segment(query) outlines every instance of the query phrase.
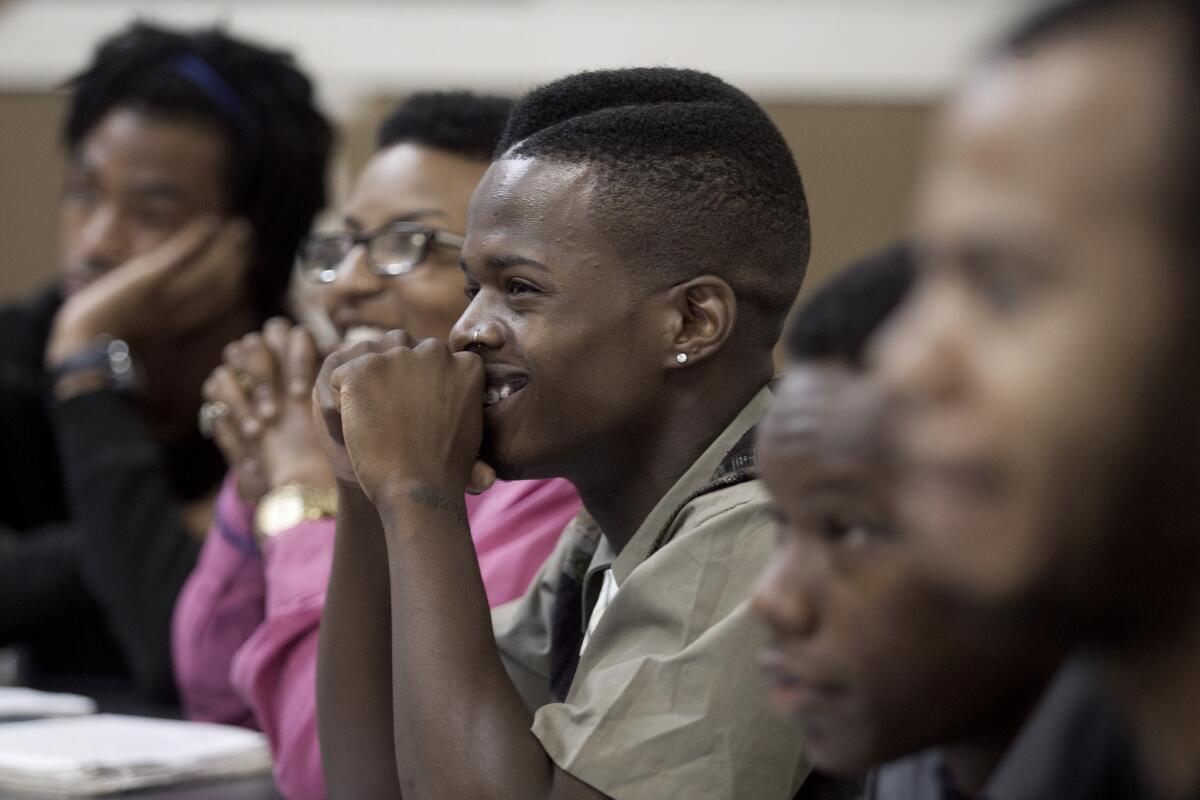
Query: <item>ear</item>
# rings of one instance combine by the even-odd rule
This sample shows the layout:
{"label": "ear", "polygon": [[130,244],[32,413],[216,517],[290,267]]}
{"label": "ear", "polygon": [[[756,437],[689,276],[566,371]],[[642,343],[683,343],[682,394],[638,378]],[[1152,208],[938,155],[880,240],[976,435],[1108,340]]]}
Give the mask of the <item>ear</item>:
{"label": "ear", "polygon": [[667,352],[663,356],[667,368],[686,368],[717,353],[723,346],[733,330],[737,315],[737,303],[733,290],[722,278],[711,275],[702,275],[673,287],[667,292],[666,299],[671,311]]}

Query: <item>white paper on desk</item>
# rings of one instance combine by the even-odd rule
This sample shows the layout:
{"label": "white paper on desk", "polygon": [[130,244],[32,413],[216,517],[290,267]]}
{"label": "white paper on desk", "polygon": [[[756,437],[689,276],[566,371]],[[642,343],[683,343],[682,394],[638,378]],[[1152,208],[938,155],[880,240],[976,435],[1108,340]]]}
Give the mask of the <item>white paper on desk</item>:
{"label": "white paper on desk", "polygon": [[261,733],[225,725],[102,714],[82,717],[37,720],[0,725],[0,788],[58,795],[93,795],[204,778],[258,775],[270,771],[271,763],[267,741]]}
{"label": "white paper on desk", "polygon": [[20,687],[0,687],[0,720],[13,719],[29,719],[45,717],[88,715],[95,713],[97,709],[96,703],[91,699],[80,695],[46,692]]}

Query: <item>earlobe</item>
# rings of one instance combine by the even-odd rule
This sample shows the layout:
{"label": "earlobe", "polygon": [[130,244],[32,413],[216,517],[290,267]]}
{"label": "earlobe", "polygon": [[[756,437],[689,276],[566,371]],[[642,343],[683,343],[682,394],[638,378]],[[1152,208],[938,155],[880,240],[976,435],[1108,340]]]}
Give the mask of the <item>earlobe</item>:
{"label": "earlobe", "polygon": [[671,334],[669,367],[679,368],[694,364],[717,353],[724,345],[732,331],[736,318],[736,299],[732,289],[721,277],[705,274],[671,288],[670,300],[675,312]]}

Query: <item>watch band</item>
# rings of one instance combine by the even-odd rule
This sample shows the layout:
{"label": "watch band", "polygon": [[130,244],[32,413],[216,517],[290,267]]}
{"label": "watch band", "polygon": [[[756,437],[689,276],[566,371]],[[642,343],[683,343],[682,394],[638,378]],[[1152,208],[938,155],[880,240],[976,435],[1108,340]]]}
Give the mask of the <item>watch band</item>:
{"label": "watch band", "polygon": [[335,516],[337,511],[337,490],[333,488],[323,488],[307,487],[294,484],[286,484],[270,491],[259,502],[254,515],[254,537],[261,549],[266,540],[306,521]]}
{"label": "watch band", "polygon": [[92,342],[89,346],[65,359],[53,372],[53,377],[56,382],[68,376],[87,371],[96,371],[102,374],[107,388],[120,392],[127,392],[133,389],[136,381],[136,373],[128,344],[122,340],[106,335],[102,335]]}

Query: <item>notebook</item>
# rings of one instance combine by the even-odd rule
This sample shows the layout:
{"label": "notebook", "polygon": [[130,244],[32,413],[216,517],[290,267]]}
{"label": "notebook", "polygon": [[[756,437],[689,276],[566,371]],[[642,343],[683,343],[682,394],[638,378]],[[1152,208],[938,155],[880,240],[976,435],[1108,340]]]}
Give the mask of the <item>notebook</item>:
{"label": "notebook", "polygon": [[268,743],[261,733],[230,726],[195,722],[103,714],[0,724],[0,797],[6,789],[55,797],[96,795],[199,779],[260,775],[270,771],[271,763]]}
{"label": "notebook", "polygon": [[0,721],[46,717],[75,716],[95,713],[97,709],[96,703],[90,698],[79,695],[46,692],[20,687],[0,686]]}

